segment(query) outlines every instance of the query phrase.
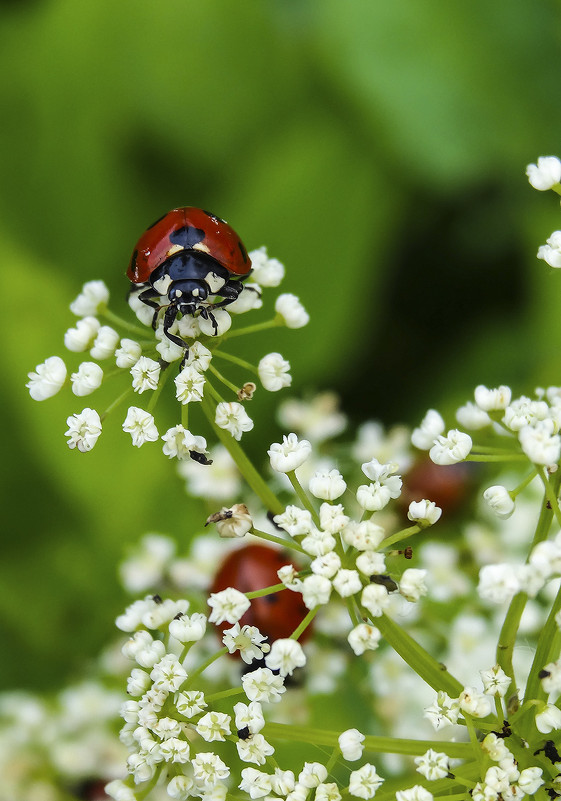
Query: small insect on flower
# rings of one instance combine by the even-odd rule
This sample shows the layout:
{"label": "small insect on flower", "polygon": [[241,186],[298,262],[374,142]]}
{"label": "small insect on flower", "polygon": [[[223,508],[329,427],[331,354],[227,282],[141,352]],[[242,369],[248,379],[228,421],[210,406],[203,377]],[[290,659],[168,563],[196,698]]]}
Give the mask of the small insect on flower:
{"label": "small insect on flower", "polygon": [[[222,219],[207,211],[193,207],[181,207],[170,211],[150,226],[136,244],[127,273],[134,289],[140,289],[139,300],[154,310],[152,324],[155,329],[160,310],[164,308],[163,331],[167,338],[188,352],[188,345],[182,338],[170,330],[178,316],[198,314],[203,320],[210,321],[212,329],[209,333],[218,334],[218,324],[212,311],[236,301],[243,288],[243,280],[251,272],[251,261],[243,244],[236,232]],[[222,297],[217,303],[209,299],[213,296]]]}

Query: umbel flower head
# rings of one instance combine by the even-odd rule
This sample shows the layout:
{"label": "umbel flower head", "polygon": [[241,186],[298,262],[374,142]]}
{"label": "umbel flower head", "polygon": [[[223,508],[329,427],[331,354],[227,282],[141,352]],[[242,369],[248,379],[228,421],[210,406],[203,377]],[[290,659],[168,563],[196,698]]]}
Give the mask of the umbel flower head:
{"label": "umbel flower head", "polygon": [[[237,319],[262,307],[262,290],[278,286],[284,276],[283,264],[268,257],[265,247],[247,254],[230,226],[207,212],[193,209],[174,209],[139,239],[127,276],[133,281],[128,303],[137,321],[122,319],[109,309],[109,290],[102,280],[88,281],[69,308],[79,319],[64,335],[65,348],[72,354],[89,354],[70,372],[61,356],[51,356],[30,373],[27,387],[33,400],[47,400],[68,384],[77,398],[91,395],[103,384],[120,383],[115,400],[103,411],[87,407],[67,419],[68,446],[83,452],[93,449],[109,414],[129,403],[120,423],[136,448],[162,439],[164,453],[170,458],[210,464],[206,440],[187,425],[188,407],[199,407],[216,431],[221,429],[237,441],[254,426],[245,406],[257,386],[247,378],[255,376],[265,390],[276,392],[291,384],[290,364],[278,351],[264,356],[254,365],[223,348],[230,338],[276,326],[303,327],[309,318],[298,298],[288,292],[277,297],[274,317],[240,329]],[[162,433],[153,414],[171,374],[180,418],[174,427]],[[241,380],[228,378],[217,365],[221,361],[226,369],[241,372]],[[206,250],[200,248],[202,231]]]}

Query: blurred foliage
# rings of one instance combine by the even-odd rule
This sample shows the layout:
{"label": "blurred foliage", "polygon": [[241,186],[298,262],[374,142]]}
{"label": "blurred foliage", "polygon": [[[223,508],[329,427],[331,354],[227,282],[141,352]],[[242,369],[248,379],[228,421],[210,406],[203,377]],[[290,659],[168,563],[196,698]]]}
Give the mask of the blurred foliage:
{"label": "blurred foliage", "polygon": [[[200,505],[187,498],[169,463],[152,450],[132,451],[115,425],[88,456],[68,452],[63,437],[65,417],[78,408],[67,395],[34,405],[23,386],[28,369],[61,350],[62,332],[74,321],[67,306],[85,280],[103,278],[123,304],[127,287],[124,274],[132,246],[147,223],[176,205],[200,205],[229,219],[251,249],[263,244],[289,268],[283,290],[298,293],[313,317],[305,332],[274,332],[239,348],[248,357],[279,349],[293,364],[294,392],[335,386],[351,419],[416,420],[428,404],[444,409],[470,394],[474,384],[508,382],[521,389],[540,383],[559,383],[557,277],[534,258],[537,247],[558,224],[555,198],[531,191],[524,177],[524,165],[541,155],[561,153],[561,108],[557,102],[561,58],[559,2],[552,0],[486,0],[449,4],[434,0],[395,0],[391,3],[331,0],[143,1],[22,0],[0,4],[1,126],[0,240],[4,281],[4,532],[0,570],[0,631],[20,658],[0,665],[2,685],[57,686],[103,644],[121,602],[114,567],[125,545],[147,530],[163,530],[186,540],[205,517]],[[272,418],[278,396],[258,400],[261,425]],[[262,458],[263,434],[258,427],[246,440],[256,458]]]}

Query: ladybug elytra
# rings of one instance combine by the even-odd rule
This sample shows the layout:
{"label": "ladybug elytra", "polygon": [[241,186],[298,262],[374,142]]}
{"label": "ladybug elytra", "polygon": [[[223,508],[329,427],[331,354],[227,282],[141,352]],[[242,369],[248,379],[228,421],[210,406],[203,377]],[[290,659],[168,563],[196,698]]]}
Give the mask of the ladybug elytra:
{"label": "ladybug elytra", "polygon": [[[127,273],[134,287],[142,288],[138,298],[154,310],[153,328],[161,307],[159,299],[166,296],[169,302],[165,307],[163,330],[168,339],[186,349],[186,342],[169,331],[178,315],[194,315],[197,310],[203,318],[210,319],[216,334],[217,326],[212,310],[229,304],[236,300],[243,288],[243,280],[251,272],[251,261],[244,246],[236,232],[223,220],[210,212],[194,207],[184,207],[171,210],[148,228],[136,244]],[[217,296],[223,299],[217,302],[209,302],[209,296]]]}

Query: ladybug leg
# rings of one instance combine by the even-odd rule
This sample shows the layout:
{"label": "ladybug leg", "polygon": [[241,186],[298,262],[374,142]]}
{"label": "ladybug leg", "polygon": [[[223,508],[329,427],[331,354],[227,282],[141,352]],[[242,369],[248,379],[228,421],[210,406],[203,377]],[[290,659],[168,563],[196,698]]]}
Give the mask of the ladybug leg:
{"label": "ladybug leg", "polygon": [[175,321],[177,316],[177,308],[175,304],[170,304],[166,309],[164,316],[163,331],[166,337],[172,342],[185,350],[181,363],[181,368],[183,367],[189,353],[189,345],[182,339],[178,336],[170,332],[169,330]]}
{"label": "ladybug leg", "polygon": [[243,285],[241,281],[237,280],[230,280],[221,288],[219,293],[224,299],[218,303],[214,303],[209,307],[212,309],[220,308],[228,305],[236,300],[239,296],[243,289]]}
{"label": "ladybug leg", "polygon": [[155,302],[155,298],[160,298],[159,293],[150,286],[138,295],[138,299],[148,306],[155,310],[152,320],[152,327],[155,331],[158,314],[161,308],[160,304]]}
{"label": "ladybug leg", "polygon": [[213,327],[214,332],[214,336],[218,336],[218,324],[211,310],[223,304],[212,304],[214,305],[205,308],[201,308],[200,312],[200,316],[204,319],[210,320]]}

